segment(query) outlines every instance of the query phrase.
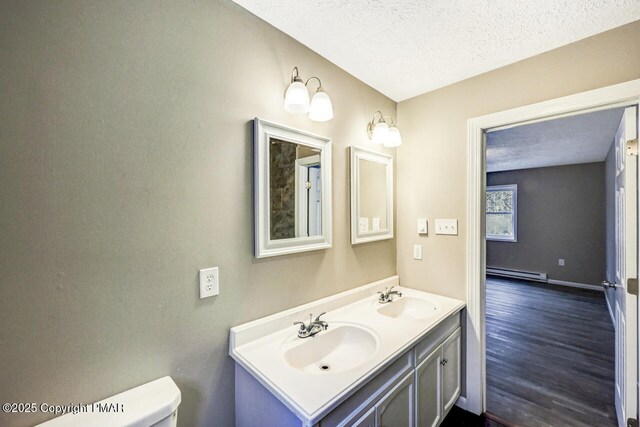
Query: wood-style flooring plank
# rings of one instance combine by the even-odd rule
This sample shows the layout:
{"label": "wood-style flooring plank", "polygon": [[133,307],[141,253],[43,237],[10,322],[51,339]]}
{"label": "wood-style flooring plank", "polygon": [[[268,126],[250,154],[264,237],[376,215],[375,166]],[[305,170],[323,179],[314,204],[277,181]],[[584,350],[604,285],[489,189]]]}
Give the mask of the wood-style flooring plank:
{"label": "wood-style flooring plank", "polygon": [[486,304],[487,368],[487,411],[515,425],[531,427],[562,426],[584,426],[613,427],[617,426],[614,401],[614,332],[603,293],[521,281],[488,277],[487,281]]}

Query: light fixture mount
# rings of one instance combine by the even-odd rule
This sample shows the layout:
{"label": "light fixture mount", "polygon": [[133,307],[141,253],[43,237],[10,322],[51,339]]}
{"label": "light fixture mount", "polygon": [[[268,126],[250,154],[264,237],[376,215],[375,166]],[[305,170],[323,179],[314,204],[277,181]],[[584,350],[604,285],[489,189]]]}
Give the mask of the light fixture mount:
{"label": "light fixture mount", "polygon": [[[311,77],[305,81],[300,77],[298,68],[296,65],[292,71],[290,83],[285,92],[285,96],[284,107],[287,112],[294,114],[299,114],[308,113],[311,120],[316,121],[327,121],[333,119],[333,110],[331,101],[328,95],[324,90],[320,79],[315,76]],[[310,81],[315,79],[318,83],[318,87],[313,97],[309,101],[308,85]]]}
{"label": "light fixture mount", "polygon": [[[299,75],[299,71],[297,66],[295,66],[292,71],[291,79],[290,83],[299,82],[303,82],[302,78]],[[305,85],[306,87],[306,82]]]}
{"label": "light fixture mount", "polygon": [[401,135],[392,117],[384,114],[378,110],[373,114],[372,118],[367,125],[367,134],[369,138],[374,144],[383,145],[389,148],[400,146],[402,143]]}

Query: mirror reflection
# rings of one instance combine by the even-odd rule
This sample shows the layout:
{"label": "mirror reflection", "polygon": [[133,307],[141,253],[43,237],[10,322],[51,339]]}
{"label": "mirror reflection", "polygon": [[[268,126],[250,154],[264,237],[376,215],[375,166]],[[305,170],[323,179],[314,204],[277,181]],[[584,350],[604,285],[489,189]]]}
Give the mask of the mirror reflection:
{"label": "mirror reflection", "polygon": [[393,238],[393,230],[394,226],[393,213],[393,160],[392,156],[352,146],[350,150],[351,158],[350,164],[351,168],[350,180],[351,186],[351,244],[359,244]]}
{"label": "mirror reflection", "polygon": [[270,240],[290,239],[300,237],[318,236],[322,235],[322,196],[321,149],[270,137],[269,146],[270,233]]}
{"label": "mirror reflection", "polygon": [[360,184],[358,202],[358,234],[363,235],[369,233],[382,231],[388,229],[387,208],[387,164],[360,158],[358,161],[358,170],[359,174],[358,179]]}

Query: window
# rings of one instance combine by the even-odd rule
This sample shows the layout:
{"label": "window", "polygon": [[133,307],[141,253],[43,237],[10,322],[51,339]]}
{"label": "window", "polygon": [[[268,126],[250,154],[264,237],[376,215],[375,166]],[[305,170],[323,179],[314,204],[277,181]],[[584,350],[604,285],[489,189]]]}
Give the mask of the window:
{"label": "window", "polygon": [[511,185],[489,186],[486,193],[486,240],[517,242],[517,185]]}

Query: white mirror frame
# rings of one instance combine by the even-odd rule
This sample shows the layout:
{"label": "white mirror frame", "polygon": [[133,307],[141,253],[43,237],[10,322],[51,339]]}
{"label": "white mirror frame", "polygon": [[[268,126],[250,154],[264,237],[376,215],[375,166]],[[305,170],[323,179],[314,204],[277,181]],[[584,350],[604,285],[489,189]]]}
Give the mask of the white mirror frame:
{"label": "white mirror frame", "polygon": [[[332,162],[331,139],[256,118],[254,122],[254,222],[255,258],[261,258],[324,249],[332,247]],[[322,235],[284,239],[271,240],[270,227],[270,189],[269,180],[270,176],[269,155],[270,146],[269,142],[271,138],[320,149],[322,201]]]}
{"label": "white mirror frame", "polygon": [[[365,243],[375,241],[390,239],[394,238],[394,230],[393,199],[394,195],[393,182],[393,157],[389,155],[378,153],[354,146],[350,146],[350,160],[351,224],[351,243],[352,245]],[[386,171],[387,199],[386,203],[387,225],[387,229],[376,232],[369,232],[364,236],[358,236],[359,210],[359,195],[360,191],[359,172],[359,160],[361,159],[379,163],[386,165]]]}

